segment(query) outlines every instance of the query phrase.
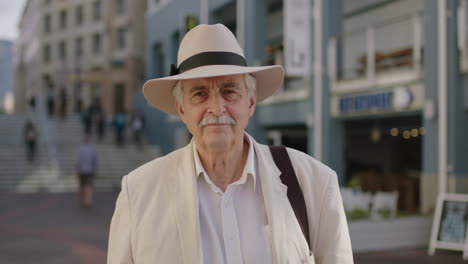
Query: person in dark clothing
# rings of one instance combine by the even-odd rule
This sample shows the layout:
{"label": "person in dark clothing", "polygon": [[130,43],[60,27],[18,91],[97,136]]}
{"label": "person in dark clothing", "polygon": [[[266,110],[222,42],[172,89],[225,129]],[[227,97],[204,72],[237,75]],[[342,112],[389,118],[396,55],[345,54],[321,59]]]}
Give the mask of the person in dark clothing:
{"label": "person in dark clothing", "polygon": [[27,157],[30,162],[34,161],[36,152],[36,147],[38,135],[38,132],[34,124],[29,120],[28,119],[23,129],[23,134],[25,142],[27,149]]}
{"label": "person in dark clothing", "polygon": [[137,146],[141,148],[143,146],[142,141],[144,125],[144,120],[143,116],[139,113],[136,113],[133,118],[131,124],[133,132],[134,141],[136,145]]}
{"label": "person in dark clothing", "polygon": [[114,117],[114,123],[116,134],[116,141],[117,145],[122,146],[124,145],[125,141],[124,133],[126,124],[126,114],[123,112],[118,112]]}
{"label": "person in dark clothing", "polygon": [[91,136],[92,132],[93,116],[93,112],[92,107],[90,107],[82,113],[82,120],[84,127],[84,131],[85,135],[90,136]]}
{"label": "person in dark clothing", "polygon": [[94,117],[96,124],[96,131],[98,139],[100,142],[103,138],[105,133],[105,115],[100,105],[98,104],[96,107],[94,113],[95,111]]}
{"label": "person in dark clothing", "polygon": [[29,98],[29,103],[30,109],[33,113],[35,110],[36,103],[36,99],[35,95],[31,95],[30,100]]}
{"label": "person in dark clothing", "polygon": [[66,115],[67,103],[67,95],[65,87],[60,90],[59,99],[60,97],[60,115],[62,119],[64,119]]}
{"label": "person in dark clothing", "polygon": [[52,86],[50,86],[47,93],[47,102],[48,116],[52,118],[54,114],[55,108],[55,98],[54,87]]}
{"label": "person in dark clothing", "polygon": [[76,172],[79,178],[80,185],[79,198],[79,202],[81,207],[90,207],[92,203],[93,197],[93,181],[96,175],[97,169],[97,154],[96,149],[89,141],[89,137],[85,135],[83,141],[78,150],[77,157],[75,165]]}

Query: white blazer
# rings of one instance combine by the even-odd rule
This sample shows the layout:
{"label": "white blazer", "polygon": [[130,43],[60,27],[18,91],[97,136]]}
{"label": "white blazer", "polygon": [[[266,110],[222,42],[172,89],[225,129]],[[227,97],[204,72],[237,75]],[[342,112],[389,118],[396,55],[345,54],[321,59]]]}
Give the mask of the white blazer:
{"label": "white blazer", "polygon": [[[111,222],[107,263],[112,264],[146,263],[183,264],[203,264],[199,223],[199,209],[192,146],[192,144],[145,164],[125,176],[122,181],[122,189],[117,200],[114,214]],[[269,225],[265,227],[265,231],[270,239],[274,262],[278,264],[315,263],[326,264],[353,263],[351,244],[336,173],[326,166],[304,153],[291,149],[287,149],[305,199],[308,215],[310,237],[312,252],[310,251],[286,194],[287,187],[279,180],[280,172],[273,160],[268,146],[259,144],[250,137],[250,141],[254,146],[267,217]]]}

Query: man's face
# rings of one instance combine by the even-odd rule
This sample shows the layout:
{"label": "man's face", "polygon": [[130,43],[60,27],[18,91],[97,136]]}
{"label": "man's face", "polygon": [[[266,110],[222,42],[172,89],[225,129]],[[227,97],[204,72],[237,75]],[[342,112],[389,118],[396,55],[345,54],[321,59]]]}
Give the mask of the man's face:
{"label": "man's face", "polygon": [[[227,147],[231,146],[236,142],[242,142],[244,131],[248,123],[250,117],[253,115],[256,103],[255,95],[249,97],[245,81],[244,75],[231,75],[227,76],[194,79],[182,81],[183,97],[183,102],[180,106],[176,101],[176,107],[183,121],[194,137],[196,144],[206,148],[222,150]],[[229,118],[224,118],[213,122],[214,117],[232,117],[234,122],[228,122]]]}

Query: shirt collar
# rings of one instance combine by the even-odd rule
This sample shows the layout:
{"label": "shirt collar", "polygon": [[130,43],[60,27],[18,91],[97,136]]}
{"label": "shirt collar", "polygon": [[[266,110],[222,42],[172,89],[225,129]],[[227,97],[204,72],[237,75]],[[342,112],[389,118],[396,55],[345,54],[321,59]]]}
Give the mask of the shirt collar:
{"label": "shirt collar", "polygon": [[[249,175],[252,177],[254,186],[254,192],[256,189],[256,173],[255,154],[252,142],[247,134],[244,134],[244,139],[248,144],[249,146],[247,159],[243,170],[241,178],[233,184],[242,184],[246,182]],[[196,144],[193,140],[193,152],[195,165],[195,169],[197,178],[202,174],[204,175],[206,181],[213,187],[217,188],[208,176],[201,162],[200,158],[196,149]]]}

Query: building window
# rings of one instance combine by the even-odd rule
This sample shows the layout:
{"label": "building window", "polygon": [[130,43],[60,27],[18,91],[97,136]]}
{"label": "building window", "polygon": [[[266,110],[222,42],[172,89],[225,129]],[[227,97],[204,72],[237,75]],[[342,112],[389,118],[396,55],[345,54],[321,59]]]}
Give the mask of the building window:
{"label": "building window", "polygon": [[44,44],[43,51],[43,60],[45,64],[49,63],[51,59],[51,52],[50,45],[46,44],[45,46]]}
{"label": "building window", "polygon": [[120,69],[125,68],[125,61],[120,59],[115,59],[111,61],[111,67],[114,69]]}
{"label": "building window", "polygon": [[46,33],[50,33],[51,31],[51,17],[50,15],[46,15],[44,18],[44,32]]}
{"label": "building window", "polygon": [[172,35],[171,46],[172,54],[171,63],[177,65],[178,48],[179,48],[180,35],[179,31],[175,31]]}
{"label": "building window", "polygon": [[76,25],[81,25],[83,22],[83,7],[84,6],[80,5],[76,7]]}
{"label": "building window", "polygon": [[165,61],[162,45],[163,44],[159,43],[153,45],[153,61],[152,65],[153,69],[153,76],[154,78],[163,77],[164,73],[164,69]]}
{"label": "building window", "polygon": [[60,13],[60,29],[64,30],[67,26],[67,14],[66,10],[61,10]]}
{"label": "building window", "polygon": [[77,59],[81,58],[83,54],[83,38],[81,37],[77,37],[75,40],[75,55]]}
{"label": "building window", "polygon": [[125,11],[126,6],[125,5],[125,1],[127,0],[116,0],[117,2],[117,13],[119,14],[123,14]]}
{"label": "building window", "polygon": [[66,59],[67,50],[66,49],[66,43],[65,41],[61,41],[59,44],[59,57],[61,61],[65,61]]}
{"label": "building window", "polygon": [[95,33],[93,36],[93,53],[95,54],[99,54],[101,51],[102,42],[101,39],[101,34],[99,33]]}
{"label": "building window", "polygon": [[125,48],[126,44],[126,30],[127,32],[125,25],[117,30],[117,48],[121,49]]}
{"label": "building window", "polygon": [[100,0],[96,0],[93,4],[93,17],[95,21],[99,21],[101,19],[102,5]]}

